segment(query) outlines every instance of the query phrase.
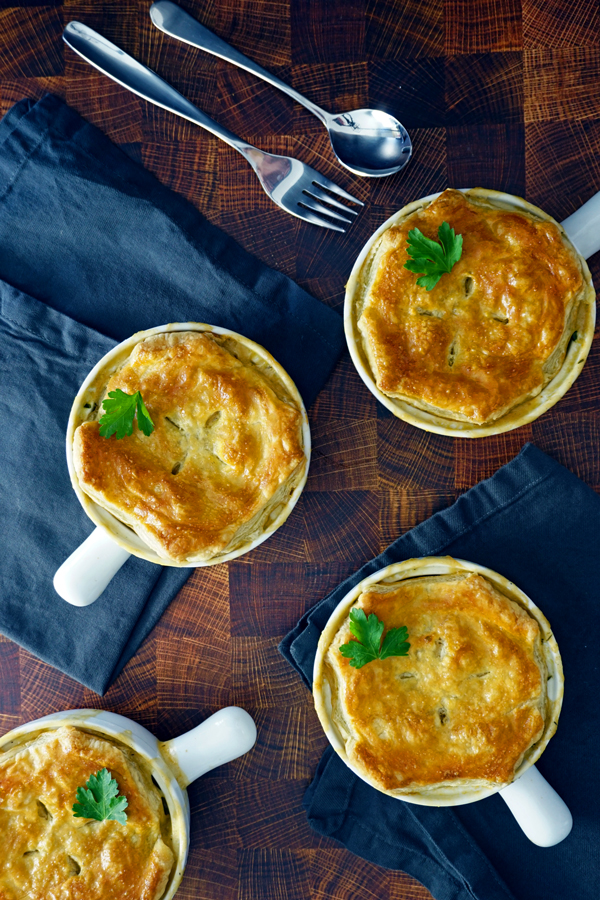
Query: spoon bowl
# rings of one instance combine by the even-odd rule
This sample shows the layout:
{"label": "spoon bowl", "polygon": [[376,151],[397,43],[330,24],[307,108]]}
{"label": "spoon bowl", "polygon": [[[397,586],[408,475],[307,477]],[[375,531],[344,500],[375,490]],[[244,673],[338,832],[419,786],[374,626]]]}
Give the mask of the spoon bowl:
{"label": "spoon bowl", "polygon": [[370,177],[383,177],[400,171],[410,159],[412,148],[410,137],[399,121],[387,112],[371,109],[359,109],[332,115],[228,44],[170,0],[158,0],[150,7],[150,17],[156,27],[170,36],[203,50],[246,70],[282,91],[319,118],[328,130],[333,150],[340,164],[355,174]]}
{"label": "spoon bowl", "polygon": [[326,114],[325,124],[328,130],[332,148],[340,163],[356,174],[369,177],[383,177],[399,171],[407,164],[412,154],[412,143],[406,130],[394,116],[379,110],[369,109],[358,109],[336,115]]}

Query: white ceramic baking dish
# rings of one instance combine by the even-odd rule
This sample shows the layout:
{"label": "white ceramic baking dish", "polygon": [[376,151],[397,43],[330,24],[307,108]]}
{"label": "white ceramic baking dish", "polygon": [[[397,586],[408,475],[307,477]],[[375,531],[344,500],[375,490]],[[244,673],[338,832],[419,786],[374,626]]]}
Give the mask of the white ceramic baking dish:
{"label": "white ceramic baking dish", "polygon": [[175,862],[162,900],[172,900],[183,876],[188,854],[190,838],[190,808],[186,789],[189,784],[205,773],[248,752],[255,745],[256,729],[253,719],[245,710],[232,706],[221,709],[194,729],[176,738],[163,743],[158,741],[150,731],[132,720],[112,712],[90,709],[73,710],[55,713],[17,727],[0,738],[0,752],[33,739],[42,733],[66,725],[72,725],[125,745],[139,755],[164,796],[169,811]]}
{"label": "white ceramic baking dish", "polygon": [[526,401],[488,425],[474,425],[468,422],[456,421],[428,412],[399,399],[388,396],[379,389],[362,344],[362,336],[358,328],[357,303],[360,295],[361,271],[372,250],[386,230],[408,215],[437,198],[440,194],[436,193],[412,202],[386,220],[369,239],[361,251],[353,267],[346,287],[344,311],[344,325],[349,352],[358,373],[366,386],[381,403],[397,417],[423,430],[447,436],[471,438],[483,437],[512,430],[536,419],[555,404],[566,392],[581,372],[594,336],[596,311],[595,296],[590,273],[585,260],[600,250],[600,191],[560,225],[547,214],[518,196],[485,189],[462,189],[493,201],[509,209],[524,210],[544,220],[553,222],[563,229],[565,235],[579,255],[586,284],[586,294],[581,304],[576,329],[577,336],[570,342],[563,366],[538,395]]}
{"label": "white ceramic baking dish", "polygon": [[[548,621],[537,607],[517,586],[493,570],[473,563],[448,557],[426,557],[404,561],[379,570],[356,585],[340,602],[331,615],[320,637],[313,672],[313,693],[316,711],[328,739],[335,751],[355,774],[367,781],[351,764],[346,755],[344,741],[335,724],[332,714],[331,690],[325,672],[324,655],[358,597],[371,585],[377,583],[389,584],[419,576],[444,575],[467,571],[476,572],[484,577],[503,594],[523,607],[539,624],[543,640],[542,646],[548,675],[548,694],[549,708],[543,735],[526,754],[517,771],[515,779],[508,787],[471,791],[462,790],[404,794],[388,794],[409,803],[428,806],[456,806],[474,802],[499,792],[528,838],[540,846],[552,846],[565,838],[571,830],[572,818],[567,806],[534,766],[556,730],[564,693],[564,679],[560,653]],[[378,785],[367,782],[380,791]]]}
{"label": "white ceramic baking dish", "polygon": [[[190,322],[186,323],[173,323],[138,332],[115,347],[99,361],[86,378],[75,397],[68,422],[66,438],[67,463],[72,485],[83,508],[96,527],[90,535],[57,570],[54,579],[54,586],[58,594],[69,603],[78,606],[87,606],[98,598],[116,573],[131,555],[165,566],[182,567],[205,567],[226,562],[250,551],[270,537],[286,520],[297,503],[307,479],[311,449],[311,439],[307,413],[299,392],[291,378],[279,363],[263,347],[232,331],[203,323]],[[268,527],[255,539],[230,552],[221,554],[207,561],[184,564],[169,561],[159,556],[142,538],[85,494],[79,484],[73,461],[73,439],[76,428],[86,419],[85,404],[97,399],[97,383],[106,384],[107,376],[121,367],[137,343],[153,335],[181,331],[197,331],[229,336],[241,342],[276,372],[302,412],[302,438],[306,459],[303,475],[285,504],[274,511]]]}

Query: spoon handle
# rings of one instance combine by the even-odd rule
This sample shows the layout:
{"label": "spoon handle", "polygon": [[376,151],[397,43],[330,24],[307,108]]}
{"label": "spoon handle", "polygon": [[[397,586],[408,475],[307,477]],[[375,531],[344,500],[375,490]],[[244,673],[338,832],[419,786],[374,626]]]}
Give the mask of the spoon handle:
{"label": "spoon handle", "polygon": [[169,0],[158,0],[150,7],[150,16],[155,26],[170,36],[192,45],[248,71],[284,92],[315,115],[326,125],[327,113],[282,81],[229,45],[195,19]]}

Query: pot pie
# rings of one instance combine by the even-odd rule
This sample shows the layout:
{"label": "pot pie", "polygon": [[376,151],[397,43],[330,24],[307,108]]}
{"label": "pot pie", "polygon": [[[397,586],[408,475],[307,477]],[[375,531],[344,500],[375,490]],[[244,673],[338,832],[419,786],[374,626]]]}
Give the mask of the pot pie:
{"label": "pot pie", "polygon": [[343,743],[347,762],[360,776],[379,789],[395,796],[415,794],[437,796],[507,786],[514,778],[517,768],[543,735],[550,712],[546,690],[547,676],[539,624],[524,608],[500,592],[487,579],[472,571],[455,574],[412,577],[392,584],[376,583],[365,588],[353,605],[383,620],[386,629],[407,626],[410,648],[407,656],[373,661],[356,670],[338,649],[353,638],[349,628],[349,609],[323,654],[322,680],[327,682],[331,696],[331,719]]}
{"label": "pot pie", "polygon": [[[517,415],[526,401],[537,396],[562,368],[574,332],[585,330],[590,334],[578,334],[584,363],[592,336],[594,293],[588,268],[560,226],[540,210],[518,199],[511,208],[508,195],[477,189],[465,192],[446,190],[434,201],[412,204],[374,243],[360,271],[352,305],[352,328],[362,356],[378,389],[390,399],[404,402],[443,420],[482,426],[493,424],[515,410],[510,428],[522,424]],[[437,240],[438,227],[445,221],[463,238],[462,257],[430,292],[416,284],[418,276],[406,269],[408,232],[416,227],[427,237]]]}
{"label": "pot pie", "polygon": [[[123,900],[161,900],[175,860],[171,844],[169,819],[166,814],[161,795],[141,761],[131,750],[71,726],[63,726],[0,753],[0,900]],[[128,800],[126,825],[113,821],[98,821],[74,817],[72,808],[78,787],[85,785],[90,776],[106,767]]]}
{"label": "pot pie", "polygon": [[[308,461],[303,439],[303,406],[292,380],[267,363],[268,355],[250,341],[207,331],[171,331],[152,335],[139,342],[116,370],[100,376],[87,394],[87,419],[74,431],[73,462],[79,486],[86,495],[136,532],[161,558],[180,565],[220,560],[225,554],[247,545],[273,526],[306,475]],[[155,427],[149,437],[134,426],[133,435],[120,439],[100,437],[98,420],[104,412],[100,405],[106,395],[117,388],[130,395],[139,390]]]}

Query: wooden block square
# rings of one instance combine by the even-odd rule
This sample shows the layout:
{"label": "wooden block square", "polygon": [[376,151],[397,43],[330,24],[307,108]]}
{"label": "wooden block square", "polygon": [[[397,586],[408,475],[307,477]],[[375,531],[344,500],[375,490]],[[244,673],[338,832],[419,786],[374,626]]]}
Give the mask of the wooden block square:
{"label": "wooden block square", "polygon": [[239,875],[239,885],[237,900],[255,900],[259,897],[263,900],[282,900],[282,887],[285,886],[285,900],[304,900],[311,896],[308,875],[308,863],[310,856],[305,852],[294,852],[290,850],[253,849],[240,851],[238,855]]}
{"label": "wooden block square", "polygon": [[377,442],[376,419],[365,419],[353,422],[343,420],[315,423],[312,429],[312,455],[306,491],[329,491],[374,490],[378,487],[377,459]]}
{"label": "wooden block square", "polygon": [[419,56],[442,56],[444,52],[444,0],[431,0],[426,4],[418,0],[403,0],[402,4],[394,0],[378,0],[368,4],[366,12],[366,34],[365,38],[366,52],[370,59],[401,59]]}
{"label": "wooden block square", "polygon": [[0,76],[11,78],[27,78],[56,76],[62,74],[64,69],[63,43],[62,39],[63,23],[60,10],[52,6],[18,7],[0,9],[0,32],[3,37],[3,48],[0,57]]}
{"label": "wooden block square", "polygon": [[501,5],[495,0],[445,0],[445,51],[446,55],[498,52],[522,49],[523,43],[521,8],[521,0],[505,0]]}
{"label": "wooden block square", "polygon": [[418,56],[409,58],[389,59],[375,58],[369,61],[369,105],[374,108],[381,109],[395,116],[413,136],[411,129],[441,127],[446,124],[445,69],[446,62],[443,57]]}
{"label": "wooden block square", "polygon": [[307,691],[296,672],[278,651],[279,638],[245,637],[234,637],[232,641],[231,679],[233,703],[249,710],[271,708],[282,709],[294,706],[307,706]]}
{"label": "wooden block square", "polygon": [[523,120],[523,53],[514,51],[469,55],[457,55],[446,60],[446,84],[447,124],[452,125],[472,125],[476,136],[482,124],[495,123],[520,124]]}
{"label": "wooden block square", "polygon": [[306,701],[304,705],[286,705],[252,711],[257,729],[257,742],[252,750],[231,764],[230,773],[238,780],[255,780],[286,781],[311,778],[312,768],[318,761],[311,758],[308,753],[309,747],[308,718],[312,711],[312,698],[305,688]]}
{"label": "wooden block square", "polygon": [[525,145],[527,180],[527,198],[553,216],[560,222],[576,210],[600,189],[600,120],[588,120],[583,122],[532,123],[525,126]]}
{"label": "wooden block square", "polygon": [[356,568],[376,554],[379,546],[378,494],[374,491],[341,491],[337,492],[313,492],[304,495],[303,511],[307,525],[305,540],[306,555],[308,560],[317,563],[327,561],[337,562],[344,561],[352,562]]}
{"label": "wooden block square", "polygon": [[524,64],[525,93],[524,102],[525,122],[555,122],[566,120],[572,123],[587,119],[597,120],[600,101],[600,46],[570,48],[568,49],[536,49],[524,51]]}
{"label": "wooden block square", "polygon": [[193,706],[217,708],[226,705],[229,701],[231,686],[231,652],[229,646],[219,645],[215,646],[208,638],[202,641],[182,637],[178,640],[157,638],[157,696],[159,706],[168,706],[172,708],[188,708]]}
{"label": "wooden block square", "polygon": [[380,488],[386,490],[411,489],[432,489],[446,492],[454,490],[454,438],[437,435],[415,427],[394,416],[378,420],[378,460]]}
{"label": "wooden block square", "polygon": [[177,900],[237,900],[238,894],[237,888],[238,880],[237,857],[235,850],[216,847],[208,849],[197,846],[193,833],[189,854],[183,879],[177,890]]}
{"label": "wooden block square", "polygon": [[[308,779],[280,782],[262,779],[255,781],[247,781],[237,782],[236,801],[244,811],[243,818],[238,816],[238,830],[242,848],[246,850],[259,851],[266,847],[271,852],[280,850],[291,851],[303,850],[318,846],[321,840],[309,827],[302,805],[302,797],[309,783]],[[266,882],[264,882],[260,894],[250,895],[253,900],[258,896],[263,899]],[[302,900],[311,895],[307,893],[303,893]],[[291,882],[286,882],[286,890]]]}
{"label": "wooden block square", "polygon": [[229,572],[227,563],[191,569],[190,577],[163,614],[151,635],[164,639],[170,636],[176,641],[180,638],[187,638],[201,640],[208,635],[222,646],[227,642],[229,634]]}
{"label": "wooden block square", "polygon": [[515,194],[521,196],[525,195],[526,179],[524,158],[525,140],[524,125],[486,124],[473,129],[473,125],[447,128],[447,148],[448,184],[454,187],[483,187]]}
{"label": "wooden block square", "polygon": [[294,65],[305,63],[329,63],[338,61],[353,62],[363,58],[364,49],[365,0],[330,0],[326,3],[307,3],[303,0],[290,0],[290,19],[292,32],[291,43],[292,60]]}
{"label": "wooden block square", "polygon": [[561,0],[522,0],[523,40],[525,48],[546,47],[552,48],[597,46],[600,41],[600,9],[596,0],[579,0],[575,3],[565,3]]}
{"label": "wooden block square", "polygon": [[234,850],[241,845],[237,824],[238,787],[236,782],[224,774],[226,770],[223,768],[212,777],[206,775],[192,783],[188,789],[193,829],[192,847],[204,851],[208,850],[220,852]]}

